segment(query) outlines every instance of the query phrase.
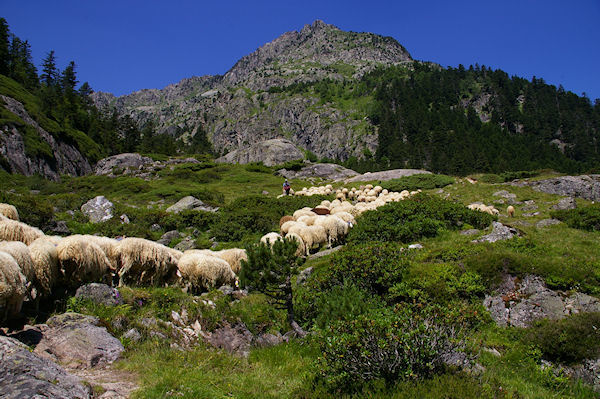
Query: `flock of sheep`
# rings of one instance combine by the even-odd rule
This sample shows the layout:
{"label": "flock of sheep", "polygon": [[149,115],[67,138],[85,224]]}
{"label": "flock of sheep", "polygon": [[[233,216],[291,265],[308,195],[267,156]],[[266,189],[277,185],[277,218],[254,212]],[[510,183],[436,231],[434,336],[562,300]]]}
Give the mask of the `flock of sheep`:
{"label": "flock of sheep", "polygon": [[298,244],[298,255],[308,255],[313,247],[319,247],[324,244],[331,248],[335,243],[342,241],[350,229],[355,223],[355,217],[368,210],[374,210],[390,202],[403,200],[421,191],[390,192],[380,186],[367,185],[357,188],[340,188],[336,190],[330,185],[312,187],[303,189],[293,194],[297,196],[328,195],[335,194],[336,199],[332,201],[324,200],[316,208],[303,208],[294,212],[292,216],[283,216],[280,221],[280,232],[271,232],[261,237],[261,242],[271,243],[283,237],[294,239]]}
{"label": "flock of sheep", "polygon": [[46,235],[40,230],[19,221],[19,216],[15,206],[0,203],[0,322],[19,313],[24,301],[30,301],[37,308],[40,299],[49,298],[56,287],[73,288],[92,282],[103,282],[110,284],[118,277],[118,284],[148,285],[179,284],[194,291],[236,283],[236,273],[241,269],[241,260],[246,259],[245,250],[235,248],[219,251],[201,250],[179,251],[146,239],[130,237],[121,240],[91,235],[75,235],[64,237]]}
{"label": "flock of sheep", "polygon": [[[118,239],[91,235],[75,235],[64,237],[46,235],[39,229],[20,222],[16,208],[8,204],[0,204],[0,322],[20,312],[23,302],[30,301],[37,309],[40,299],[48,298],[57,287],[72,289],[91,282],[102,282],[135,285],[153,285],[178,284],[192,291],[208,289],[226,284],[235,285],[243,261],[247,259],[246,250],[235,248],[217,251],[195,249],[182,252],[149,240],[133,237]],[[313,248],[325,245],[329,247],[343,240],[355,223],[355,218],[367,210],[374,210],[390,202],[403,200],[421,191],[390,192],[381,186],[368,185],[334,190],[331,185],[306,188],[296,192],[298,196],[326,195],[335,194],[336,198],[332,201],[325,200],[314,208],[302,208],[280,219],[280,232],[272,232],[263,236],[260,241],[269,244],[284,237],[291,238],[298,243],[298,256],[307,256]],[[471,203],[470,208],[494,214],[498,212],[495,208]]]}

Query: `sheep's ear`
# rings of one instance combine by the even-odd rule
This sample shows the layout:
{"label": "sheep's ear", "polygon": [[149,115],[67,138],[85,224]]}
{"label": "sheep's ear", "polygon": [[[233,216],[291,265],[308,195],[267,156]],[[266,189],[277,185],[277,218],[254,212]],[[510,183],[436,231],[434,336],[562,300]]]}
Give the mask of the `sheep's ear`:
{"label": "sheep's ear", "polygon": [[180,278],[182,278],[182,275],[180,271],[178,270],[177,269],[176,275]]}

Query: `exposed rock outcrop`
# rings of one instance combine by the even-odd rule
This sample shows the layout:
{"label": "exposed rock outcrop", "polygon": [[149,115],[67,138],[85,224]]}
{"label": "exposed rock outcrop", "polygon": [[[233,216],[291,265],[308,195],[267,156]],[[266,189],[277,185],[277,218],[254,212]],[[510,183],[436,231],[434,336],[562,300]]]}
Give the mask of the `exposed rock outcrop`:
{"label": "exposed rock outcrop", "polygon": [[304,158],[304,154],[291,142],[285,139],[271,139],[249,146],[248,148],[235,150],[217,159],[216,162],[236,163],[245,164],[255,162],[262,162],[267,166],[271,166],[281,164],[290,161]]}
{"label": "exposed rock outcrop", "polygon": [[86,202],[86,203],[81,206],[81,212],[89,218],[90,222],[94,223],[98,223],[103,222],[109,220],[113,217],[112,210],[113,212],[113,203],[111,202],[103,196],[98,196]]}
{"label": "exposed rock outcrop", "polygon": [[535,181],[521,181],[510,183],[516,186],[528,186],[537,191],[564,196],[583,198],[589,200],[596,201],[600,199],[600,175],[582,175],[578,176],[567,176]]}
{"label": "exposed rock outcrop", "polygon": [[92,397],[91,389],[82,383],[80,379],[67,373],[63,368],[51,361],[34,354],[22,343],[12,338],[0,336],[0,397],[7,399],[36,398],[55,398],[84,399]]}
{"label": "exposed rock outcrop", "polygon": [[60,173],[75,176],[89,174],[92,169],[89,162],[74,145],[59,140],[40,126],[28,113],[22,103],[10,97],[0,95],[0,104],[34,130],[40,137],[40,146],[44,147],[45,154],[30,154],[30,149],[26,145],[24,136],[21,131],[23,127],[13,123],[4,123],[0,125],[0,155],[5,162],[0,163],[0,167],[8,165],[10,172],[23,174],[28,176],[39,174],[50,180],[60,180]]}
{"label": "exposed rock outcrop", "polygon": [[473,242],[488,242],[492,243],[498,241],[511,239],[514,237],[519,235],[519,233],[516,229],[498,222],[492,222],[492,232],[479,238],[480,239],[473,240]]}
{"label": "exposed rock outcrop", "polygon": [[166,212],[171,213],[178,213],[184,210],[191,210],[211,212],[215,212],[220,208],[216,207],[212,207],[206,204],[200,200],[192,196],[186,196],[180,200],[176,203],[166,209]]}
{"label": "exposed rock outcrop", "polygon": [[529,327],[534,321],[545,318],[559,319],[571,314],[583,312],[600,312],[600,299],[578,292],[569,294],[550,290],[539,276],[528,275],[522,280],[506,275],[495,295],[486,297],[483,303],[490,313],[492,317],[499,326]]}
{"label": "exposed rock outcrop", "polygon": [[97,318],[74,313],[66,313],[49,318],[47,322],[48,327],[43,330],[43,338],[36,347],[34,352],[39,355],[61,363],[73,368],[90,368],[111,363],[118,359],[124,348],[118,339],[109,334],[105,327],[101,326]]}
{"label": "exposed rock outcrop", "polygon": [[279,171],[279,174],[289,179],[303,179],[315,177],[327,180],[344,180],[342,179],[353,177],[358,175],[358,173],[352,170],[337,164],[321,163],[309,164],[298,171],[286,170],[284,169]]}
{"label": "exposed rock outcrop", "polygon": [[137,170],[141,167],[153,163],[152,158],[144,157],[137,153],[123,153],[99,160],[94,169],[94,173],[97,175],[108,175],[115,174],[120,175],[126,170]]}

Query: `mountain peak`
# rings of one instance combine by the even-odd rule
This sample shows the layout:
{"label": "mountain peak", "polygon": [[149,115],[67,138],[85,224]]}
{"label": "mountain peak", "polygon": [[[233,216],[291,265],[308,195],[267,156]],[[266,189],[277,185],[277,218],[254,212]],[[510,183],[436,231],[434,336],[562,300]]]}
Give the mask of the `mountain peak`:
{"label": "mountain peak", "polygon": [[[325,78],[340,79],[346,77],[357,78],[370,71],[379,65],[392,65],[412,60],[406,49],[394,39],[371,33],[360,33],[344,31],[321,20],[315,20],[312,24],[306,25],[299,31],[287,32],[248,55],[240,59],[224,76],[224,83],[233,86],[241,83],[253,89],[268,89],[269,87],[303,81],[319,80]],[[335,66],[345,65],[343,74]]]}

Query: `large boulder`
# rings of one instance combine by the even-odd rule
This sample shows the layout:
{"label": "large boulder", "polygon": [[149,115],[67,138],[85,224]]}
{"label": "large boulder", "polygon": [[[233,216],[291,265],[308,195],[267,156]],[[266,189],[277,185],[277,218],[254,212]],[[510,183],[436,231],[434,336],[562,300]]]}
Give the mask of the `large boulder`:
{"label": "large boulder", "polygon": [[567,198],[563,198],[555,205],[551,208],[558,210],[569,210],[576,209],[577,205],[575,199],[572,197],[565,197]]}
{"label": "large boulder", "polygon": [[90,387],[83,384],[79,378],[69,374],[61,367],[48,359],[39,356],[31,352],[27,346],[12,338],[0,336],[0,397],[6,399],[35,398],[39,399],[48,398],[60,398],[77,399],[92,398],[92,393]]}
{"label": "large boulder", "polygon": [[405,169],[394,169],[392,170],[383,171],[377,172],[369,172],[359,175],[353,177],[345,180],[346,183],[368,181],[385,181],[389,180],[396,179],[417,174],[431,174],[431,172],[425,170]]}
{"label": "large boulder", "polygon": [[114,337],[102,326],[97,318],[76,313],[66,313],[49,318],[47,322],[48,327],[42,331],[43,337],[35,349],[35,353],[54,361],[67,365],[71,368],[90,368],[111,363],[118,359],[124,348],[120,341]]}
{"label": "large boulder", "polygon": [[92,301],[94,303],[106,306],[113,306],[122,304],[123,302],[117,289],[101,283],[90,283],[78,288],[75,294],[75,297],[80,299]]}
{"label": "large boulder", "polygon": [[137,153],[124,153],[105,158],[99,161],[98,162],[94,169],[95,175],[111,175],[115,174],[120,175],[124,171],[129,169],[134,170],[140,169],[143,165],[152,164],[153,160],[148,157],[143,157]]}
{"label": "large boulder", "polygon": [[521,181],[510,184],[517,186],[528,186],[537,191],[564,196],[577,197],[595,201],[600,199],[600,175],[582,175],[580,176],[567,176],[535,181]]}
{"label": "large boulder", "polygon": [[492,243],[498,241],[511,239],[514,237],[519,235],[518,231],[512,227],[506,226],[501,223],[497,222],[492,222],[493,229],[491,233],[472,241],[473,242],[488,242]]}
{"label": "large boulder", "polygon": [[219,208],[210,206],[204,203],[200,200],[192,196],[186,196],[173,205],[166,209],[166,212],[171,213],[178,213],[184,210],[192,210],[203,211],[216,212]]}
{"label": "large boulder", "polygon": [[309,164],[298,171],[286,170],[284,169],[279,171],[280,174],[288,179],[303,179],[313,177],[317,177],[326,180],[341,180],[359,175],[358,173],[352,170],[337,164],[321,163],[316,164]]}
{"label": "large boulder", "polygon": [[103,196],[97,196],[87,202],[81,206],[81,210],[83,214],[87,216],[92,223],[98,223],[106,221],[113,217],[112,210],[113,212],[113,203],[111,202]]}
{"label": "large boulder", "polygon": [[255,162],[262,162],[267,166],[282,164],[288,161],[303,159],[304,155],[291,141],[284,139],[272,139],[251,145],[247,148],[232,151],[216,160],[216,162],[225,163],[234,163],[245,164]]}

